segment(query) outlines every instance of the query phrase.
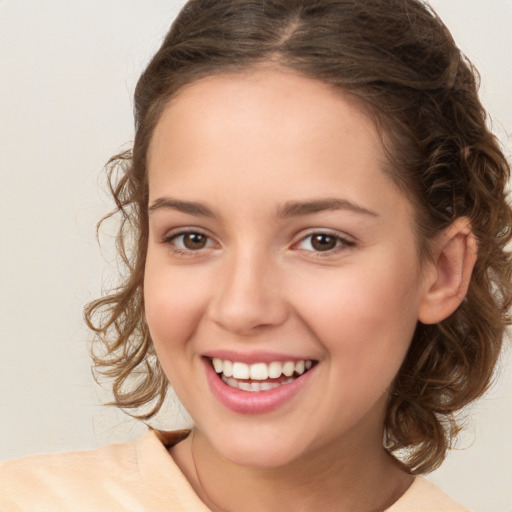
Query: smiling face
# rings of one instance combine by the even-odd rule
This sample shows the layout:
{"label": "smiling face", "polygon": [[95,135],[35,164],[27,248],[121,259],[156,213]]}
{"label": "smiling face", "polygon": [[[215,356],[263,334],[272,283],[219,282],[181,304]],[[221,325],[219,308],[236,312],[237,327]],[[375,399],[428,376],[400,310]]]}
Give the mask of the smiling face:
{"label": "smiling face", "polygon": [[234,463],[263,467],[278,466],[313,452],[333,455],[333,449],[361,446],[382,451],[382,427],[388,391],[408,349],[416,325],[425,285],[417,250],[411,204],[382,171],[383,152],[376,129],[354,101],[320,82],[276,69],[261,69],[248,73],[208,77],[185,87],[164,111],[154,133],[148,157],[150,205],[148,247],[144,289],[146,317],[160,363],[198,429],[218,454]]}

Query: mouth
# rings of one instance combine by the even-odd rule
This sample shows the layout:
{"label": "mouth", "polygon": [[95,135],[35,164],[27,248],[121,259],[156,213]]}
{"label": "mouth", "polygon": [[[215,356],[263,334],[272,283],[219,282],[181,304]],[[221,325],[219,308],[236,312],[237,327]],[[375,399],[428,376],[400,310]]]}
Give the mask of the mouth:
{"label": "mouth", "polygon": [[218,377],[229,387],[249,392],[255,392],[266,391],[290,384],[309,371],[318,362],[310,359],[294,361],[273,361],[268,363],[260,362],[249,364],[242,362],[216,358],[210,358],[210,362]]}

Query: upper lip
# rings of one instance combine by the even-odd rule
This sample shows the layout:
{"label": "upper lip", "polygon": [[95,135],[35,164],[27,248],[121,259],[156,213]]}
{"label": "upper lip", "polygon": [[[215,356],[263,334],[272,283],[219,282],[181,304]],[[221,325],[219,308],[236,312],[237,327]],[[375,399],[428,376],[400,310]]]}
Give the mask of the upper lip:
{"label": "upper lip", "polygon": [[262,363],[270,363],[274,361],[284,362],[288,361],[297,362],[302,360],[306,361],[309,360],[314,361],[317,359],[307,356],[300,356],[269,352],[243,352],[227,350],[212,350],[203,354],[204,357],[212,359],[217,358],[223,360],[242,362],[247,364]]}

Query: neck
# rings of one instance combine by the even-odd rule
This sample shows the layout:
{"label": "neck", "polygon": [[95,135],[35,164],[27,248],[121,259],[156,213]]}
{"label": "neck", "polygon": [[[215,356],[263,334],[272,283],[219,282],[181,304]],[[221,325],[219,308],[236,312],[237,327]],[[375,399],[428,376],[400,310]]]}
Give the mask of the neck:
{"label": "neck", "polygon": [[171,454],[199,496],[213,512],[269,512],[333,510],[340,512],[377,512],[385,510],[399,498],[412,482],[413,477],[405,472],[382,448],[382,434],[375,436],[373,442],[368,443],[368,437],[358,432],[348,439],[340,440],[318,450],[308,452],[308,456],[296,459],[284,466],[265,468],[254,468],[235,464],[220,456],[205,436],[195,428],[191,435],[172,449]]}

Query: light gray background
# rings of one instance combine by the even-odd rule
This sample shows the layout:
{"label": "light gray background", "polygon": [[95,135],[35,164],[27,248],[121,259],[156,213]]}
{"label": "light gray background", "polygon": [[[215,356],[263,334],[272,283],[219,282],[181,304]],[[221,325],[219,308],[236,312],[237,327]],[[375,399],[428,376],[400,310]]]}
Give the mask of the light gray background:
{"label": "light gray background", "polygon": [[[82,305],[100,294],[103,284],[115,274],[112,249],[105,249],[101,255],[94,238],[94,222],[111,207],[103,191],[102,167],[108,158],[132,139],[132,93],[138,75],[159,44],[181,2],[169,0],[0,0],[0,452],[0,460],[38,452],[90,448],[109,442],[135,439],[144,429],[120,413],[98,405],[106,396],[92,381],[87,350],[90,337],[82,322]],[[471,408],[467,432],[461,437],[460,446],[469,448],[451,453],[443,467],[429,477],[464,505],[478,512],[512,512],[512,361],[509,355],[503,361],[496,385],[483,401]],[[509,155],[512,151],[512,0],[437,0],[432,3],[446,22],[460,46],[480,69],[483,79],[482,100],[491,113],[494,128]],[[170,428],[183,422],[172,418],[159,426]]]}

